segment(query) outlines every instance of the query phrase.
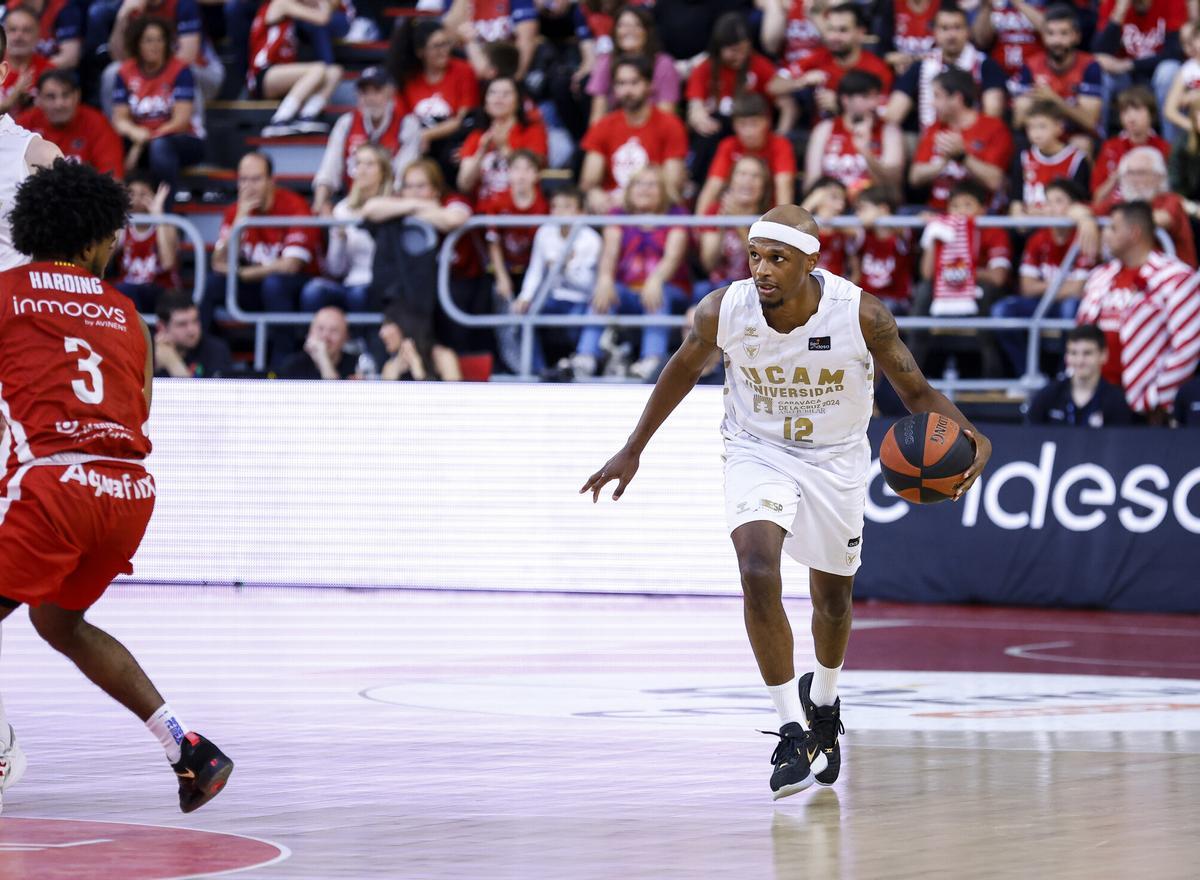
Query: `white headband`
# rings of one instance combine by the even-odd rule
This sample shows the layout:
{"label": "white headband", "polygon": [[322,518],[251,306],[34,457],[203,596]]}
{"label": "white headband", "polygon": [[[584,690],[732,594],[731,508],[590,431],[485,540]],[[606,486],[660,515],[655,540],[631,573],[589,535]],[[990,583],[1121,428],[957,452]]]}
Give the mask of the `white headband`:
{"label": "white headband", "polygon": [[817,237],[781,223],[759,220],[751,225],[748,239],[760,238],[780,242],[794,247],[806,254],[818,254],[820,250],[820,243]]}

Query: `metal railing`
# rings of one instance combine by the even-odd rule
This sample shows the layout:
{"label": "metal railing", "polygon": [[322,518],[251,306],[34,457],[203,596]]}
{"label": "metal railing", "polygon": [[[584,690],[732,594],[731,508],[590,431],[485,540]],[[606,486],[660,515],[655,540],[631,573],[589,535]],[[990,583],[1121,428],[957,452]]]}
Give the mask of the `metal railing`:
{"label": "metal railing", "polygon": [[[562,273],[562,261],[551,267],[525,314],[473,315],[462,310],[452,299],[449,282],[455,247],[463,236],[478,228],[535,227],[545,224],[571,225],[564,260],[579,229],[585,226],[625,225],[696,228],[749,226],[758,217],[741,217],[673,215],[592,215],[569,218],[543,215],[517,217],[475,215],[461,227],[448,233],[439,252],[438,293],[440,305],[454,321],[469,327],[491,327],[518,326],[521,330],[520,378],[532,378],[534,332],[539,327],[574,327],[594,325],[629,327],[682,326],[686,318],[678,315],[540,315],[539,309]],[[1038,366],[1041,331],[1070,329],[1075,321],[1045,317],[1079,253],[1078,241],[1073,243],[1030,318],[897,316],[900,329],[936,329],[1029,330],[1025,375],[1017,379],[931,379],[931,384],[942,390],[1018,390],[1027,392],[1044,384]],[[979,228],[1074,228],[1077,224],[1070,218],[981,216],[975,221]],[[928,222],[920,217],[895,215],[882,218],[875,225],[881,228],[922,228]],[[863,225],[853,216],[842,216],[821,224],[836,229],[858,229]]]}
{"label": "metal railing", "polygon": [[[132,213],[129,218],[131,223],[139,225],[171,225],[182,230],[192,245],[194,253],[193,285],[192,301],[198,306],[202,303],[207,277],[208,268],[205,242],[197,227],[190,221],[180,215],[170,214],[152,214]],[[156,315],[147,315],[143,317],[150,323],[154,323]]]}

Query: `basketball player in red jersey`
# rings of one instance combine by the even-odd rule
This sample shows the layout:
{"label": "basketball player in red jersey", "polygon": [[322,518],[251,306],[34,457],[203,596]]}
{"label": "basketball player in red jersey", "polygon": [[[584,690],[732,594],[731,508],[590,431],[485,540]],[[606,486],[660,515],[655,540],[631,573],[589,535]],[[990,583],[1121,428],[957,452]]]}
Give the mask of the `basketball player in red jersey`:
{"label": "basketball player in red jersey", "polygon": [[11,214],[14,244],[33,261],[0,274],[0,414],[3,418],[4,477],[0,483],[0,620],[24,602],[35,630],[100,688],[138,716],[161,741],[178,778],[181,810],[191,813],[221,791],[234,764],[209,741],[188,730],[124,646],[83,618],[117,574],[133,572],[130,562],[149,523],[156,493],[154,480],[141,463],[152,447],[146,433],[153,368],[149,332],[130,300],[100,280],[128,218],[129,198],[123,186],[85,165],[57,159],[50,168],[38,169],[19,187]]}
{"label": "basketball player in red jersey", "polygon": [[[831,785],[840,771],[840,703],[836,687],[850,633],[854,575],[860,564],[866,490],[871,458],[866,432],[872,409],[875,361],[879,364],[910,411],[943,413],[964,426],[975,443],[976,458],[955,487],[957,499],[968,490],[990,458],[991,444],[945,396],[931,387],[901,339],[893,316],[879,300],[831,272],[819,268],[819,228],[809,212],[790,204],[774,208],[749,228],[749,277],[712,292],[698,306],[690,333],[661,373],[640,420],[625,446],[583,485],[596,501],[607,482],[619,481],[613,497],[618,499],[637,472],[642,449],[719,352],[727,365],[724,419],[726,516],[740,568],[746,627],[758,664],[781,721],[770,784],[775,799],[799,792],[814,782]],[[799,678],[795,676],[793,634],[783,605],[780,563],[783,551],[809,567],[816,669]]]}

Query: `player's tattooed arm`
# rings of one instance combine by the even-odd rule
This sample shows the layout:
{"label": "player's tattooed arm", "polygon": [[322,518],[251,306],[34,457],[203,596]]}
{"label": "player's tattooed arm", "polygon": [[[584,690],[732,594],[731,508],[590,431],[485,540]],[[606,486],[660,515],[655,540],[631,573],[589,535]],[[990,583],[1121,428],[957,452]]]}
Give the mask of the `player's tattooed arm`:
{"label": "player's tattooed arm", "polygon": [[876,297],[864,292],[861,297],[860,324],[869,350],[908,410],[913,413],[934,412],[949,416],[962,426],[975,445],[976,458],[956,487],[956,500],[964,494],[982,471],[991,455],[991,443],[945,395],[931,386],[900,337],[897,325],[889,310]]}

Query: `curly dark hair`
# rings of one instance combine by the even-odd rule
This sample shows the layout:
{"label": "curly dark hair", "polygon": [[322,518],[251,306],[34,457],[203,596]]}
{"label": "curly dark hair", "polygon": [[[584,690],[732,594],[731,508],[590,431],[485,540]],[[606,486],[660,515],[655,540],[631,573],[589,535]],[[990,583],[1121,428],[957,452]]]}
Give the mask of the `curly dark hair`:
{"label": "curly dark hair", "polygon": [[36,169],[18,188],[10,217],[14,248],[36,260],[75,260],[90,246],[108,240],[126,225],[130,204],[127,189],[109,174],[102,174],[88,165],[59,158],[51,166]]}

